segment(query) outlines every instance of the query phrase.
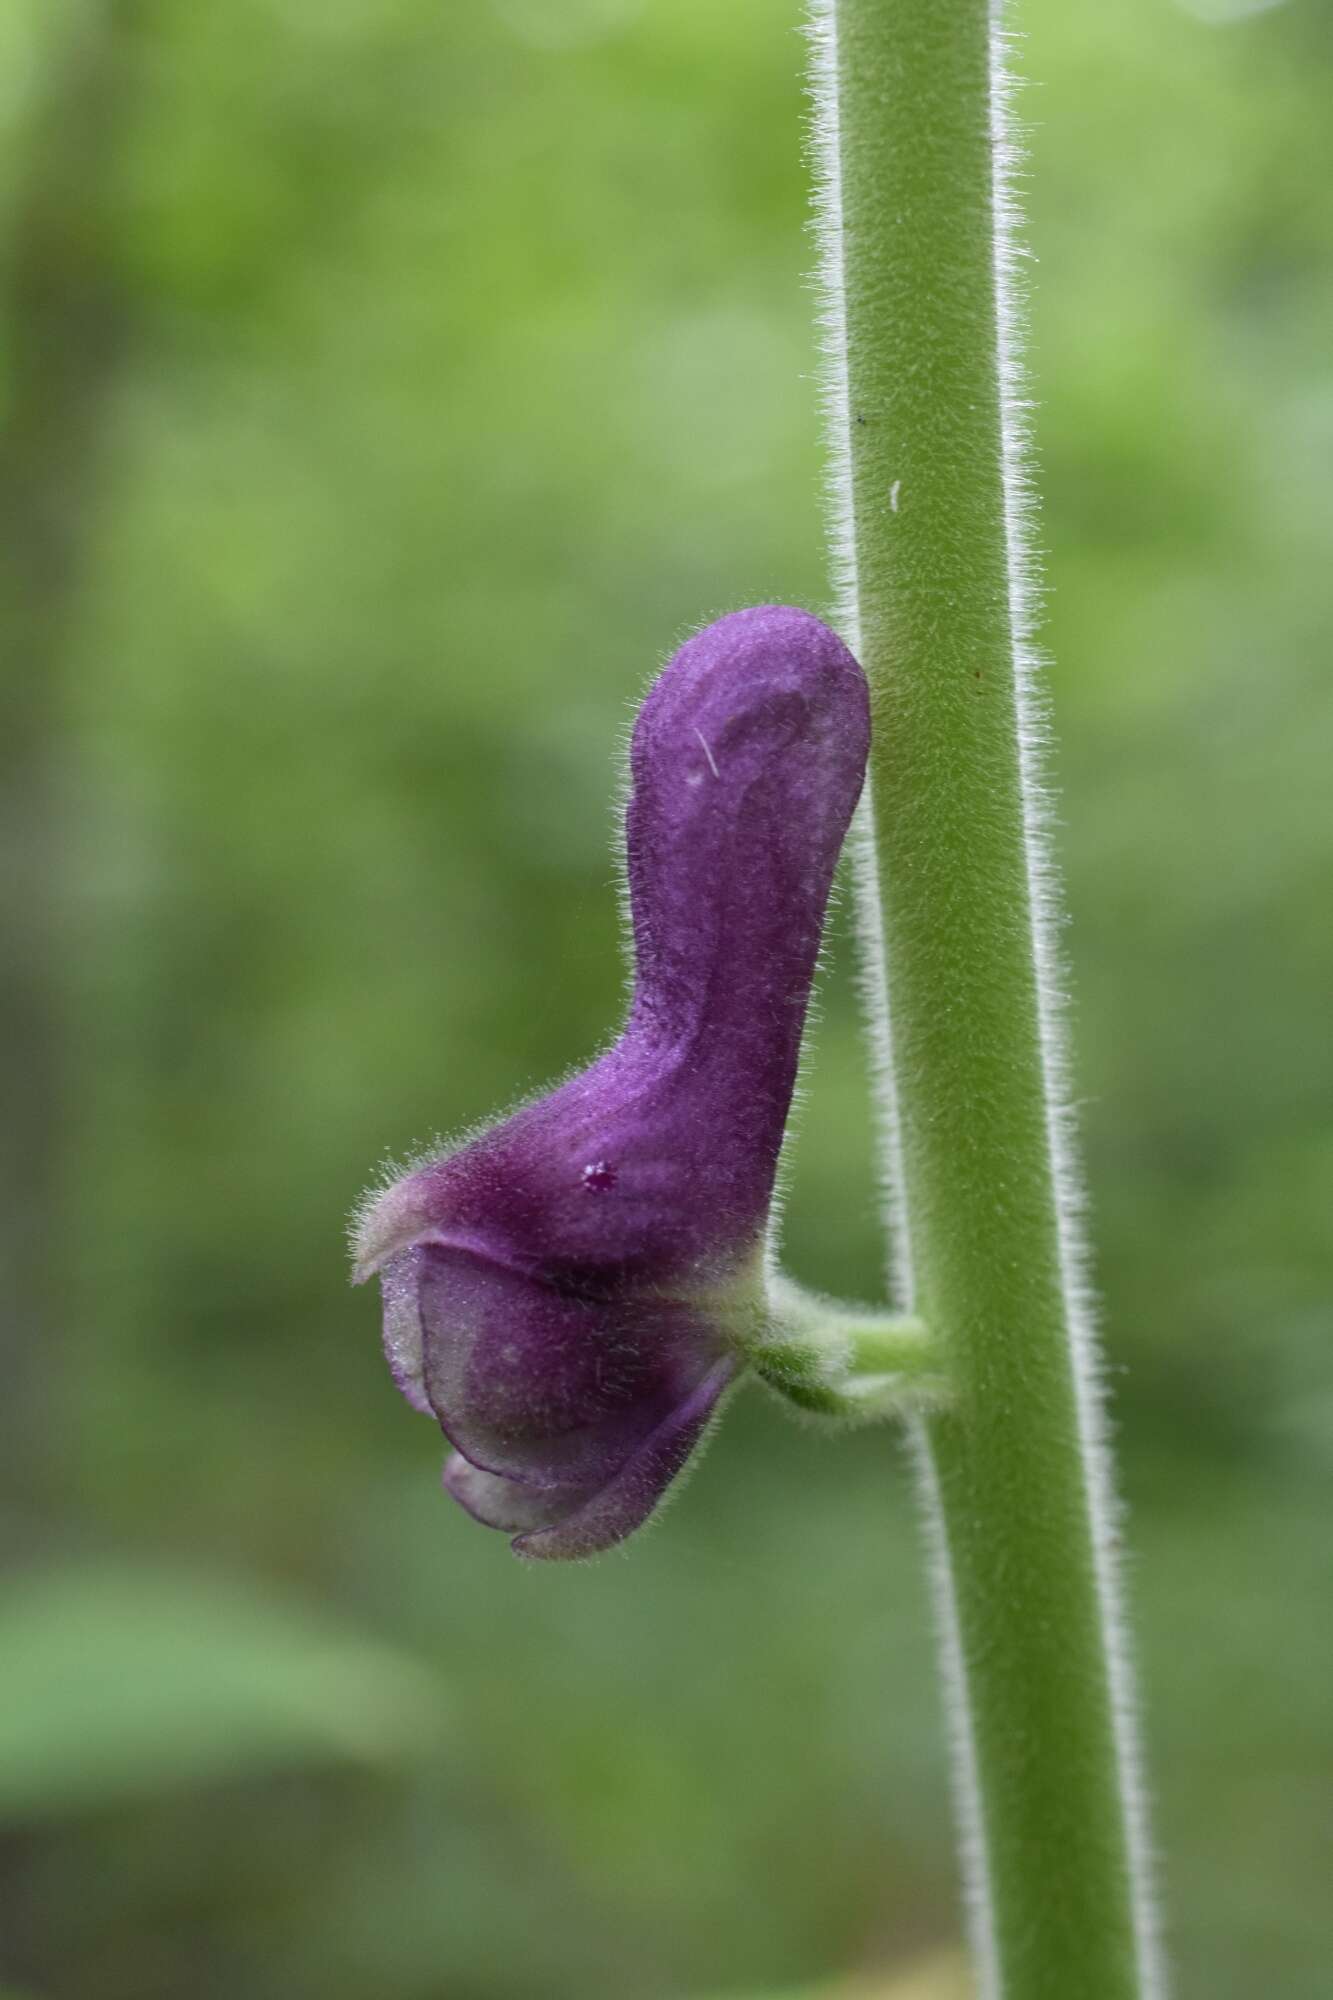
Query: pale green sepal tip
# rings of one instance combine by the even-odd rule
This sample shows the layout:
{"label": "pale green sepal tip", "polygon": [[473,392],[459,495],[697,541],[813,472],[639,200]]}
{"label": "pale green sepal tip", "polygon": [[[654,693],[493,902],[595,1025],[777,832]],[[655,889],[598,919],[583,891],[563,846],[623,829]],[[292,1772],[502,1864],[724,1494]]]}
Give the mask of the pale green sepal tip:
{"label": "pale green sepal tip", "polygon": [[913,1317],[874,1312],[809,1293],[778,1274],[770,1274],[767,1289],[767,1310],[756,1337],[747,1346],[747,1358],[763,1380],[800,1411],[846,1424],[868,1423],[940,1406],[948,1396],[938,1351],[922,1321]]}

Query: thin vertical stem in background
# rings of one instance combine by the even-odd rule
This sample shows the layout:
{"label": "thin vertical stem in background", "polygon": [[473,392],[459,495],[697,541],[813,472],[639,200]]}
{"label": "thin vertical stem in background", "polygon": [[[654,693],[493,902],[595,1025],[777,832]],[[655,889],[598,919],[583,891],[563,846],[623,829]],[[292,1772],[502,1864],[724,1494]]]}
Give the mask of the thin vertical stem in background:
{"label": "thin vertical stem in background", "polygon": [[127,115],[128,42],[135,0],[103,0],[52,31],[51,69],[40,80],[24,166],[0,251],[0,307],[5,355],[4,414],[0,432],[0,929],[0,1053],[5,1111],[0,1131],[0,1357],[4,1366],[7,1464],[33,1450],[43,1431],[35,1406],[59,1326],[70,1259],[64,1164],[73,1092],[67,1074],[67,947],[68,758],[65,666],[100,495],[104,435],[123,356],[123,314],[109,234],[108,185]]}
{"label": "thin vertical stem in background", "polygon": [[998,29],[986,0],[819,0],[814,33],[827,322],[845,627],[871,682],[875,730],[860,877],[873,1016],[884,1056],[900,1303],[921,1314],[942,1343],[955,1400],[924,1423],[918,1439],[951,1693],[976,1956],[985,1994],[1009,2000],[1123,2000],[1159,1993],[1111,1551],[1113,1512],[1073,1217],[1076,1195],[1061,1111],[1051,899],[1035,778],[1019,425],[1013,390],[1010,213]]}

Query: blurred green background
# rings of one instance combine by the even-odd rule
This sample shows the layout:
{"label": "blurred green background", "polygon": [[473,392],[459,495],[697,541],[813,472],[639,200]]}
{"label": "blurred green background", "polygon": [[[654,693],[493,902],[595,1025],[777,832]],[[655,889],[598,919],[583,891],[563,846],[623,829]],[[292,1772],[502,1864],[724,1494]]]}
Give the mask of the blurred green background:
{"label": "blurred green background", "polygon": [[[42,2000],[759,2000],[818,1993],[944,1997],[957,1912],[940,1723],[909,1494],[886,1436],[823,1443],[752,1392],[665,1523],[625,1555],[582,1570],[527,1571],[438,1493],[439,1441],[394,1395],[378,1353],[376,1301],[346,1288],[342,1219],[381,1156],[467,1124],[592,1051],[616,1020],[622,993],[611,829],[619,744],[644,679],[693,624],[750,600],[825,603],[796,0],[0,0],[0,775],[3,779],[4,1423],[0,1629],[0,1985]],[[1333,9],[1327,0],[1126,0],[1115,6],[1024,0],[1035,381],[1079,1079],[1124,1480],[1166,1907],[1183,2000],[1327,2000],[1333,1946],[1333,1344],[1330,1340],[1333,636]],[[789,1261],[811,1283],[873,1295],[880,1255],[844,909],[838,918],[788,1208]]]}

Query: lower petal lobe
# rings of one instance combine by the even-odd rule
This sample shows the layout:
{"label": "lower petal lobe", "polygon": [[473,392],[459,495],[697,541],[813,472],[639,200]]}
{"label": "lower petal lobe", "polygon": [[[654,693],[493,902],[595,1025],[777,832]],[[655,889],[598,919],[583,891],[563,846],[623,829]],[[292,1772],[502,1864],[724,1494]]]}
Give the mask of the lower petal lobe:
{"label": "lower petal lobe", "polygon": [[635,1531],[653,1513],[694,1452],[737,1370],[737,1363],[728,1356],[714,1366],[683,1401],[670,1411],[608,1482],[553,1523],[519,1533],[512,1544],[517,1553],[530,1559],[563,1560],[584,1558],[608,1549]]}

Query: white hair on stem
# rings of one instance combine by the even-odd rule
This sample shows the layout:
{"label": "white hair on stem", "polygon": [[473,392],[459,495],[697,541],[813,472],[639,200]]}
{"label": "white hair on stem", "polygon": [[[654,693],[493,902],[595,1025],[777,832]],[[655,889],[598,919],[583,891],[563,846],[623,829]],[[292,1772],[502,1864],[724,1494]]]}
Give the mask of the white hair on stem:
{"label": "white hair on stem", "polygon": [[[820,402],[827,447],[825,494],[834,585],[834,618],[849,649],[859,659],[861,646],[850,428],[850,403],[844,298],[843,217],[840,161],[835,0],[813,0],[806,30],[811,52],[808,72],[811,109],[807,150],[811,166],[817,259],[813,280],[820,351]],[[871,787],[868,782],[855,814],[848,842],[857,909],[858,985],[867,1025],[875,1102],[880,1130],[880,1173],[890,1251],[889,1292],[894,1308],[906,1312],[912,1309],[914,1290],[905,1174],[903,1168]]]}
{"label": "white hair on stem", "polygon": [[1022,83],[1010,58],[1017,36],[1005,24],[1005,0],[991,0],[991,94],[995,268],[1010,618],[1013,634],[1022,800],[1050,1152],[1056,1196],[1062,1278],[1103,1634],[1134,1906],[1139,1978],[1144,2000],[1162,2000],[1167,1986],[1148,1828],[1149,1812],[1140,1746],[1137,1684],[1123,1604],[1120,1551],[1123,1508],[1115,1487],[1109,1444],[1106,1391],[1085,1230],[1086,1197],[1080,1164],[1068,1034],[1069,982],[1059,939],[1065,919],[1059,878],[1052,858],[1053,794],[1046,772],[1049,734],[1036,638],[1042,579],[1034,546],[1037,502],[1032,473],[1032,413],[1023,360],[1025,290],[1020,179],[1026,155],[1014,104]]}
{"label": "white hair on stem", "polygon": [[[820,398],[827,443],[826,497],[837,619],[849,648],[859,656],[861,643],[851,452],[851,420],[846,321],[843,210],[841,174],[836,0],[812,0],[807,30],[810,46],[810,144],[816,240],[817,325],[821,355]],[[999,1990],[991,1893],[969,1693],[947,1540],[932,1461],[921,1422],[910,1428],[911,1454],[925,1526],[932,1602],[943,1681],[942,1693],[960,1824],[960,1849],[970,1944],[984,2000],[996,2000]],[[891,1011],[871,790],[868,784],[856,815],[852,847],[860,960],[860,989],[868,1030],[872,1078],[881,1137],[881,1177],[891,1261],[890,1294],[897,1310],[910,1311],[915,1304],[906,1185],[894,1063]]]}
{"label": "white hair on stem", "polygon": [[[1051,853],[1052,795],[1046,776],[1047,728],[1036,633],[1041,587],[1035,544],[1036,497],[1030,471],[1032,410],[1022,366],[1024,248],[1017,185],[1025,156],[1013,108],[1018,81],[1007,59],[1014,38],[1004,24],[1004,0],[992,0],[990,20],[994,249],[1008,585],[1026,855],[1049,1143],[1055,1185],[1063,1291],[1128,1847],[1142,2000],[1162,2000],[1167,1988],[1153,1888],[1147,1806],[1139,1749],[1135,1680],[1121,1603],[1118,1504],[1108,1448],[1104,1389],[1083,1225],[1085,1198],[1078,1163],[1066,1025],[1069,994],[1058,940],[1064,914]],[[844,281],[844,246],[837,55],[837,0],[809,0],[810,94],[821,402],[828,445],[826,496],[838,621],[851,651],[861,650]],[[913,1425],[913,1452],[927,1529],[957,1796],[971,1938],[984,2000],[1000,2000],[1001,1992],[966,1669],[936,1475],[922,1425]],[[853,840],[862,982],[880,1123],[894,1302],[902,1311],[913,1306],[907,1203],[894,1072],[889,975],[885,963],[872,802],[868,794],[858,810]]]}

